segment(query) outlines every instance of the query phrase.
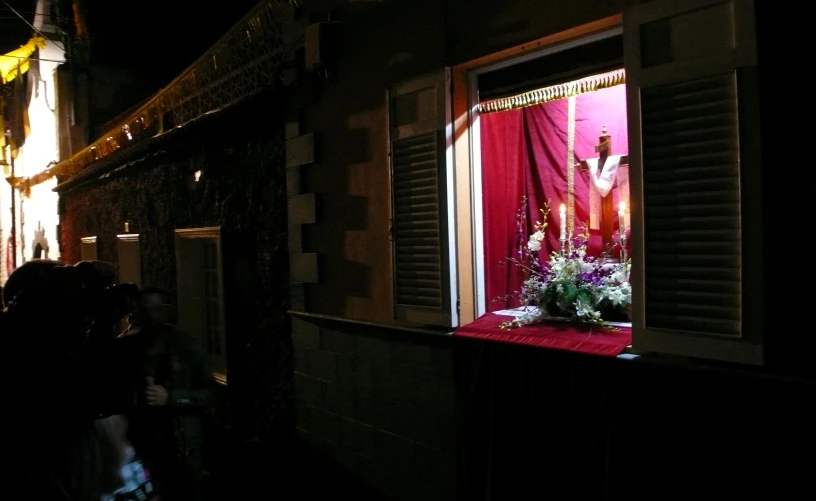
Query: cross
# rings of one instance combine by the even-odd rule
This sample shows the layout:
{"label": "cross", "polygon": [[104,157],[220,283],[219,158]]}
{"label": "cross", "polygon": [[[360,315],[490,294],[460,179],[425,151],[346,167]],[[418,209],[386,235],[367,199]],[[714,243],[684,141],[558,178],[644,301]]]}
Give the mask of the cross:
{"label": "cross", "polygon": [[[599,225],[602,238],[602,249],[605,251],[613,246],[613,225],[616,215],[610,190],[607,196],[601,198],[601,209]],[[607,134],[607,128],[604,124],[598,143],[594,148],[595,152],[599,154],[598,161],[598,170],[595,175],[600,175],[607,158],[610,154],[612,145],[611,136]],[[628,155],[623,155],[620,161],[620,168],[625,165],[628,165]],[[589,168],[585,160],[580,162],[580,170],[588,170]],[[591,185],[589,189],[595,189]]]}

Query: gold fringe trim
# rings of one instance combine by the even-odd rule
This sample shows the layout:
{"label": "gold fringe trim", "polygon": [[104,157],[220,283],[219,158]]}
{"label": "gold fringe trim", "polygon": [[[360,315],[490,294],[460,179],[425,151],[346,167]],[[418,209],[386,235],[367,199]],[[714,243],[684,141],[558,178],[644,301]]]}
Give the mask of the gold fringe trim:
{"label": "gold fringe trim", "polygon": [[479,114],[493,113],[532,106],[581,94],[619,85],[625,83],[625,69],[617,70],[535,90],[512,96],[480,102],[478,108]]}

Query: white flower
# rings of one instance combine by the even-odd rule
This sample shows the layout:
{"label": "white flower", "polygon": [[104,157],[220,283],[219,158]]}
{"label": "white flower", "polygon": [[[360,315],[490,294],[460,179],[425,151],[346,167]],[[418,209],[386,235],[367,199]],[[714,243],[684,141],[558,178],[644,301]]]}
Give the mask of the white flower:
{"label": "white flower", "polygon": [[541,231],[537,231],[531,235],[528,241],[527,245],[529,250],[533,252],[537,252],[541,250],[541,243],[546,235]]}
{"label": "white flower", "polygon": [[601,320],[600,313],[596,311],[592,308],[591,304],[586,303],[582,298],[578,298],[574,304],[576,311],[576,316],[580,317],[584,317],[590,321],[596,322]]}
{"label": "white flower", "polygon": [[627,295],[619,288],[613,288],[607,292],[607,298],[611,301],[614,306],[617,306],[626,300]]}

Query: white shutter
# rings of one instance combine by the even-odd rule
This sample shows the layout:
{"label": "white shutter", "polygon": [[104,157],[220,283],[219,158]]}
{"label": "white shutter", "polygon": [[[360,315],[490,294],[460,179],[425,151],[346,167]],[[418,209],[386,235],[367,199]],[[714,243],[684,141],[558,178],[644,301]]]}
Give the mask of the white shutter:
{"label": "white shutter", "polygon": [[139,234],[122,234],[117,235],[119,283],[133,283],[138,286],[141,286],[142,277],[140,244],[140,239]]}
{"label": "white shutter", "polygon": [[85,237],[81,238],[80,251],[81,251],[80,260],[85,261],[97,260],[97,239],[96,235],[91,237]]}
{"label": "white shutter", "polygon": [[455,264],[451,259],[455,254],[455,232],[450,228],[454,220],[451,115],[451,102],[449,98],[450,72],[447,68],[439,73],[418,78],[392,86],[388,92],[389,112],[391,180],[392,194],[391,235],[393,246],[393,259],[395,315],[397,319],[415,323],[450,327],[457,325],[455,279]]}
{"label": "white shutter", "polygon": [[760,168],[757,90],[753,0],[659,0],[637,6],[624,14],[625,63],[627,75],[632,200],[633,310],[633,346],[637,350],[752,364],[763,364]]}

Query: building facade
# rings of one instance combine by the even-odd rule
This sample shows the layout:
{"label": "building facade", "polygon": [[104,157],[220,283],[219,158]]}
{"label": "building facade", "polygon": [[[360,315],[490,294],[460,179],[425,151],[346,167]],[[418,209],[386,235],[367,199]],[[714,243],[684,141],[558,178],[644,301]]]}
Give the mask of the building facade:
{"label": "building facade", "polygon": [[51,3],[40,1],[37,5],[37,15],[32,16],[35,37],[26,45],[28,54],[3,59],[16,61],[17,65],[10,69],[8,77],[13,79],[4,78],[4,83],[15,90],[6,104],[9,109],[8,137],[9,143],[5,148],[4,157],[9,165],[5,166],[7,183],[0,196],[0,227],[4,229],[1,259],[4,265],[0,271],[0,281],[4,281],[13,268],[33,258],[59,259],[57,196],[52,190],[57,180],[52,179],[26,190],[16,183],[17,178],[35,176],[48,169],[60,159],[58,136],[57,101],[57,67],[66,61],[61,30],[55,26],[47,9]]}
{"label": "building facade", "polygon": [[[813,366],[813,342],[799,331],[779,332],[769,315],[775,297],[759,289],[776,278],[765,274],[765,260],[776,256],[763,222],[776,209],[760,202],[779,186],[763,175],[763,163],[780,144],[765,136],[755,113],[773,114],[774,84],[757,91],[756,81],[769,82],[779,69],[759,43],[763,72],[757,71],[754,29],[767,34],[775,24],[773,12],[743,1],[474,2],[421,0],[409,2],[263,2],[191,69],[83,151],[56,166],[63,206],[61,242],[68,263],[91,256],[117,263],[120,275],[164,286],[176,293],[180,323],[200,334],[215,360],[223,356],[225,389],[239,392],[246,416],[266,412],[284,429],[293,406],[295,434],[321,460],[289,465],[306,487],[328,477],[308,465],[322,464],[344,471],[360,499],[516,499],[536,491],[554,498],[611,499],[655,496],[669,487],[687,497],[704,488],[733,497],[765,488],[788,489],[799,484],[814,446],[813,380],[785,375]],[[542,58],[617,36],[622,48],[602,62],[626,69],[629,110],[642,90],[718,71],[741,74],[739,86],[742,126],[725,130],[742,145],[741,186],[719,179],[729,198],[742,189],[738,210],[727,215],[740,253],[717,255],[737,271],[738,306],[701,305],[725,316],[714,320],[740,325],[738,335],[719,337],[687,328],[687,318],[673,310],[673,324],[654,330],[646,319],[661,291],[643,278],[656,269],[646,261],[645,221],[639,209],[662,188],[643,183],[643,160],[632,161],[633,258],[636,262],[633,353],[604,357],[459,337],[455,331],[485,313],[476,222],[480,190],[474,183],[479,95],[486,93],[487,73],[517,66],[516,83],[573,79],[580,72],[596,70],[587,57],[566,60],[564,74],[550,75]],[[398,156],[414,147],[433,149],[436,204],[426,210],[398,203],[396,164],[414,165],[413,157]],[[397,216],[403,208],[413,217],[408,222],[432,220],[432,263],[425,249],[408,248]],[[630,113],[629,156],[655,138],[639,131]],[[269,99],[238,104],[239,98],[257,94]],[[431,275],[411,274],[413,262]],[[638,41],[651,36],[648,50],[642,52]],[[686,304],[680,296],[662,308]],[[289,383],[293,384],[294,406],[288,404]]]}

